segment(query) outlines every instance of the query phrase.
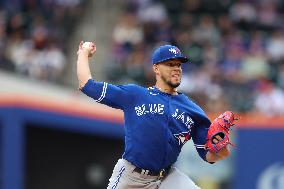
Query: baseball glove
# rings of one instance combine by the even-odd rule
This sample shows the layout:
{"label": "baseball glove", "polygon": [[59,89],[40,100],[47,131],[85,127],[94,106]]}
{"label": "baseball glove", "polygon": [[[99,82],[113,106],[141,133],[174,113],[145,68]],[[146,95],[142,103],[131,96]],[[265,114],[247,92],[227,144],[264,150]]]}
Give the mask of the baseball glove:
{"label": "baseball glove", "polygon": [[234,122],[235,121],[239,119],[240,118],[235,116],[233,112],[229,111],[226,111],[215,119],[211,124],[208,131],[207,136],[206,145],[205,143],[205,148],[212,152],[218,153],[220,150],[224,148],[228,145],[233,145],[230,141],[230,137],[229,135],[231,127],[235,125]]}

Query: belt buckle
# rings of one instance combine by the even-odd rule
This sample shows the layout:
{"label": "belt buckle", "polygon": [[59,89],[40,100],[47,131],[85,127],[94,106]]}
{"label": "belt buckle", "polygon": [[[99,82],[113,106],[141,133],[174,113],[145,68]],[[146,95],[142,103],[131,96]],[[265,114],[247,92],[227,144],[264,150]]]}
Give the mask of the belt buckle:
{"label": "belt buckle", "polygon": [[164,177],[165,169],[162,169],[159,173],[159,178],[163,178]]}

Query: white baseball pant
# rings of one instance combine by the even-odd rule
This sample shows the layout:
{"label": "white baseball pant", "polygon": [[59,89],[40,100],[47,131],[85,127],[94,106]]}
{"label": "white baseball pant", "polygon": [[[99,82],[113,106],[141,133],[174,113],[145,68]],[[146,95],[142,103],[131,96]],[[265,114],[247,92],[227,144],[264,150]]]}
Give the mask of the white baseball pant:
{"label": "white baseball pant", "polygon": [[120,158],[114,168],[111,178],[109,179],[109,183],[107,189],[174,189],[172,188],[181,189],[200,189],[189,177],[180,171],[176,167],[172,167],[166,177],[161,179],[157,176],[152,176],[134,172],[135,166],[126,160]]}

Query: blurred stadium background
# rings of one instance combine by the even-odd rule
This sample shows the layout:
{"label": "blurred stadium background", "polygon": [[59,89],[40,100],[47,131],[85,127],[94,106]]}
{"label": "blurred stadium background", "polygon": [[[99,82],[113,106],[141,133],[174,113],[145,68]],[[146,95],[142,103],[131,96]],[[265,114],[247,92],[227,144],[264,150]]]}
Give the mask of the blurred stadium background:
{"label": "blurred stadium background", "polygon": [[192,63],[184,67],[183,80],[179,90],[189,95],[204,108],[211,118],[226,110],[231,110],[241,113],[242,118],[232,137],[237,145],[229,159],[212,165],[207,164],[200,159],[190,143],[184,147],[177,166],[187,174],[203,189],[284,189],[284,37],[284,0],[119,0],[0,0],[0,159],[0,189],[99,189],[106,188],[113,167],[123,150],[123,116],[121,112],[96,103],[78,92],[75,67],[77,46],[81,40],[96,42],[98,51],[91,65],[94,76],[97,80],[102,80],[118,84],[135,83],[147,86],[153,85],[154,79],[151,69],[150,59],[153,48],[167,42],[175,44],[190,58]]}

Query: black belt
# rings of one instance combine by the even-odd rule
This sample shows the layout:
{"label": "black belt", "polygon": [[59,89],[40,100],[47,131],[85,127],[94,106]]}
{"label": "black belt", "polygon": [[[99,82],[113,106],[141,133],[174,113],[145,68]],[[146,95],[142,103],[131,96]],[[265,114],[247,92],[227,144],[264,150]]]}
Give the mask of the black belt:
{"label": "black belt", "polygon": [[142,169],[138,167],[134,167],[136,168],[132,171],[145,175],[156,176],[162,177],[160,178],[165,177],[167,176],[169,172],[171,167],[169,167],[165,169],[160,170],[159,172],[156,172],[148,170]]}

